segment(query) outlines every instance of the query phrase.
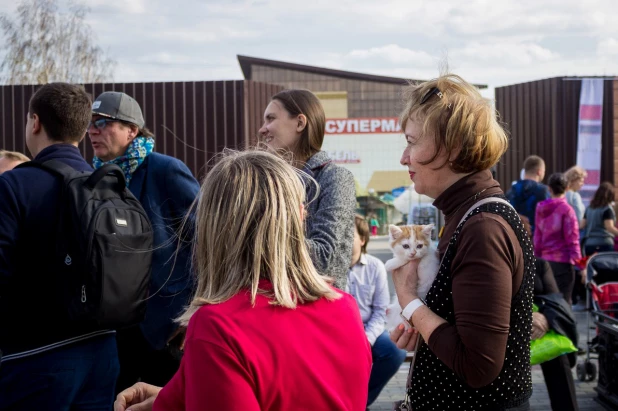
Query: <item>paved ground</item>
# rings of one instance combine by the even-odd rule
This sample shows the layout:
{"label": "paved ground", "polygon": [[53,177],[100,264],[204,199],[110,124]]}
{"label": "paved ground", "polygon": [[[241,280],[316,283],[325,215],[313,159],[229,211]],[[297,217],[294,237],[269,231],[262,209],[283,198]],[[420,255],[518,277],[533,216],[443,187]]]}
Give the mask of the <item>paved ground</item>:
{"label": "paved ground", "polygon": [[[405,391],[405,386],[409,364],[404,363],[397,374],[390,381],[376,401],[370,408],[370,410],[391,410],[393,401],[402,399]],[[531,398],[531,410],[536,411],[551,410],[547,391],[541,369],[538,365],[533,367],[532,371],[533,387],[533,394]],[[593,388],[596,386],[596,381],[586,383],[578,381],[573,368],[578,404],[581,411],[603,410],[607,409],[595,401],[596,393]],[[392,255],[388,249],[386,237],[378,237],[372,238],[368,246],[368,252],[385,261]],[[576,313],[580,335],[580,347],[585,348],[587,339],[586,328],[586,313]],[[392,283],[389,277],[389,285],[392,291]],[[585,357],[580,355],[579,361],[583,361]],[[594,333],[593,329],[590,333]]]}

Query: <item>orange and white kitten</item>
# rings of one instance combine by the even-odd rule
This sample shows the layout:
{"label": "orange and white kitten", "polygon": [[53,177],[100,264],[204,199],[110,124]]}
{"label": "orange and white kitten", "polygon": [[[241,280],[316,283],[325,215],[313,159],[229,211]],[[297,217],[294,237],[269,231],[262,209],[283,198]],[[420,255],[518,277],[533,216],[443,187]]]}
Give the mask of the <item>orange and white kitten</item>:
{"label": "orange and white kitten", "polygon": [[[431,240],[431,236],[434,225],[431,224],[427,225],[413,225],[401,226],[389,225],[389,229],[390,247],[395,257],[386,262],[385,267],[389,271],[399,268],[414,259],[420,259],[418,270],[418,278],[417,295],[424,300],[438,272],[440,263],[437,251],[433,246]],[[399,313],[402,309],[395,300],[388,309],[387,322],[387,329],[390,331],[402,322]]]}

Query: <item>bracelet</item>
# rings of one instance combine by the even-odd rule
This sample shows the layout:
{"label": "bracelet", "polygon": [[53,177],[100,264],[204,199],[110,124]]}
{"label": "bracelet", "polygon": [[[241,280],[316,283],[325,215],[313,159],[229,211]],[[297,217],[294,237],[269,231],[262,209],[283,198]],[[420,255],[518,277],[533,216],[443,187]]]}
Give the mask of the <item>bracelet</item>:
{"label": "bracelet", "polygon": [[425,305],[425,303],[419,298],[417,298],[412,301],[401,311],[400,315],[403,320],[408,324],[413,327],[412,321],[412,317],[415,311],[420,307]]}

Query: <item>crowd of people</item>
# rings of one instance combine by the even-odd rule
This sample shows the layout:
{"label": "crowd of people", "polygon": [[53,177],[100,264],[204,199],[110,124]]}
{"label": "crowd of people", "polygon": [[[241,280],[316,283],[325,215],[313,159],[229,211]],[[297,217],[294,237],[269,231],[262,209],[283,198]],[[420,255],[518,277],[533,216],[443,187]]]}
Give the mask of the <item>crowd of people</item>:
{"label": "crowd of people", "polygon": [[[356,213],[355,182],[350,171],[335,164],[322,149],[326,119],[319,99],[307,90],[285,90],[273,96],[265,111],[257,148],[223,153],[200,184],[182,161],[156,152],[155,140],[135,99],[122,92],[104,92],[93,101],[80,86],[54,82],[40,87],[29,102],[25,140],[34,163],[59,162],[86,175],[120,169],[121,199],[136,198],[150,224],[143,227],[152,237],[152,248],[131,251],[151,257],[149,293],[141,321],[126,327],[77,326],[69,314],[75,307],[59,281],[79,259],[68,255],[57,258],[58,216],[65,211],[66,182],[44,168],[27,166],[28,157],[0,151],[0,294],[0,409],[75,410],[114,410],[287,409],[363,410],[374,402],[411,350],[416,352],[401,409],[471,409],[528,410],[532,390],[529,341],[543,332],[542,317],[532,315],[533,295],[541,289],[559,290],[569,302],[576,283],[574,264],[580,257],[580,228],[586,255],[612,247],[616,230],[612,186],[603,183],[586,211],[578,193],[586,173],[578,167],[549,177],[549,189],[541,184],[546,166],[536,155],[525,161],[525,177],[511,188],[508,199],[490,171],[508,149],[508,137],[496,119],[495,110],[474,86],[454,74],[407,87],[400,121],[406,142],[400,163],[406,167],[417,192],[434,198],[446,221],[439,239],[440,270],[424,301],[417,296],[418,262],[413,261],[391,273],[403,322],[389,334],[385,329],[386,310],[390,303],[386,269],[380,260],[367,253],[367,244],[379,225]],[[574,398],[560,402],[554,391],[574,384],[565,373],[550,395],[554,409],[576,409]],[[535,283],[535,255],[548,263],[543,287]],[[77,147],[86,134],[95,156],[91,164],[84,159]],[[562,358],[544,377],[556,383],[557,369],[570,370]],[[133,272],[120,261],[114,267],[129,279]],[[112,221],[120,228],[128,224],[121,211]],[[520,215],[529,219],[529,236]],[[86,290],[81,288],[81,302],[86,303]]]}
{"label": "crowd of people", "polygon": [[[585,285],[587,276],[584,257],[590,257],[597,252],[615,251],[615,239],[618,234],[614,207],[615,193],[613,185],[608,182],[601,183],[586,208],[579,192],[584,184],[587,174],[583,168],[575,165],[563,173],[553,173],[547,180],[547,186],[543,184],[546,168],[542,158],[532,154],[524,161],[523,179],[514,184],[508,195],[510,201],[524,220],[529,223],[537,264],[537,278],[543,285],[535,284],[535,294],[551,294],[558,291],[573,310],[586,310]],[[578,410],[571,368],[577,363],[573,356],[564,355],[541,365],[544,375],[553,410]],[[533,319],[533,339],[542,337],[549,328],[546,320],[542,314],[536,313]],[[578,341],[572,341],[577,347]]]}

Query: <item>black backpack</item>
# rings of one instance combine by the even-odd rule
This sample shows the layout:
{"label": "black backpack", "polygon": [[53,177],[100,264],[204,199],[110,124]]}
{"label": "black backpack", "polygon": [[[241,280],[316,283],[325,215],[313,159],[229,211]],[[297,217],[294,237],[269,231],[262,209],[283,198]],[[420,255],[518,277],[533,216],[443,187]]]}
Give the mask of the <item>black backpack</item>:
{"label": "black backpack", "polygon": [[62,299],[66,307],[66,320],[76,328],[85,330],[116,329],[138,324],[144,318],[149,287],[153,246],[153,234],[150,222],[141,204],[126,187],[125,175],[117,165],[105,165],[93,172],[80,172],[57,160],[50,160],[42,163],[33,161],[22,164],[18,167],[37,167],[48,171],[63,178],[63,189],[60,200],[55,258],[53,263],[61,273],[65,273],[61,279],[64,292]]}

